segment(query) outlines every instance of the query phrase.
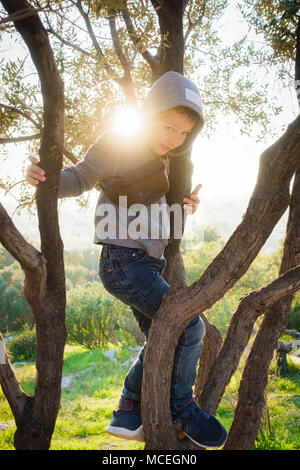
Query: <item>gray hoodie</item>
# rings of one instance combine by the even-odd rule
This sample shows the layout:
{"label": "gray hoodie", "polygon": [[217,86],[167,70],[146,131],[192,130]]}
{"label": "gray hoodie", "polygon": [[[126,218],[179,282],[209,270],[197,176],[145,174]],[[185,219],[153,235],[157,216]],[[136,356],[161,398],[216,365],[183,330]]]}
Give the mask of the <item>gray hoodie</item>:
{"label": "gray hoodie", "polygon": [[[126,207],[126,198],[121,200],[119,206],[114,204],[101,192],[97,202],[95,214],[95,227],[94,244],[101,244],[108,243],[133,248],[142,248],[151,256],[159,259],[163,258],[164,250],[168,243],[169,235],[169,210],[164,196],[155,203],[149,206],[137,207]],[[95,187],[101,191],[101,184],[113,177],[124,174],[129,168],[122,165],[122,152],[125,147],[124,138],[113,129],[102,134],[95,144],[89,148],[82,162],[62,170],[61,174],[58,197],[62,198],[76,196]],[[199,117],[199,121],[182,145],[171,151],[164,158],[180,156],[184,154],[191,146],[204,124],[201,97],[195,84],[179,73],[171,71],[166,73],[155,82],[141,107],[142,112],[150,117],[160,112],[179,106],[185,106],[195,110]],[[130,150],[134,156],[131,164],[136,167],[148,159],[150,153],[131,137]]]}

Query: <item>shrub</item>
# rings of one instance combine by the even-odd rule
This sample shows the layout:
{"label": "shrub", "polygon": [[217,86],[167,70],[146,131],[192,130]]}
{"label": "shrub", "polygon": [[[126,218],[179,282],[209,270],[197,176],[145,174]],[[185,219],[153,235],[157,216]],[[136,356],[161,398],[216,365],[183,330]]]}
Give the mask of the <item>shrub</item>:
{"label": "shrub", "polygon": [[294,329],[298,331],[300,331],[300,295],[298,292],[295,297],[292,303],[289,315],[289,319],[287,327],[289,329]]}
{"label": "shrub", "polygon": [[145,340],[144,334],[140,331],[137,323],[129,307],[105,291],[99,283],[87,283],[86,285],[70,290],[67,294],[66,321],[68,332],[68,342],[82,345],[90,349],[99,347],[105,349],[109,343],[117,344],[124,341],[129,344],[143,344]]}
{"label": "shrub", "polygon": [[0,329],[4,329],[8,326],[10,330],[14,330],[23,329],[25,324],[33,324],[33,315],[30,307],[25,297],[23,290],[24,274],[17,261],[8,266],[0,270]]}
{"label": "shrub", "polygon": [[35,358],[36,350],[36,331],[35,327],[31,328],[27,325],[25,325],[23,332],[10,340],[8,344],[7,344],[9,352],[13,357],[13,361],[20,360],[31,360]]}
{"label": "shrub", "polygon": [[66,320],[68,331],[68,342],[82,345],[90,349],[99,347],[106,348],[109,342],[117,344],[118,338],[114,331],[117,326],[117,316],[113,314],[112,310],[113,300],[104,296],[100,289],[98,284],[88,284],[84,287],[79,287],[68,292],[66,314]]}

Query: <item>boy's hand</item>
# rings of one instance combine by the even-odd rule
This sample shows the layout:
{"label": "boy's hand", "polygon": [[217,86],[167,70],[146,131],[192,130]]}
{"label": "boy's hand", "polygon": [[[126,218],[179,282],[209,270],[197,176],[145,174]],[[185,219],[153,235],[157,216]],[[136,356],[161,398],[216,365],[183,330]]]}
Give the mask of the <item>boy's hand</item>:
{"label": "boy's hand", "polygon": [[46,181],[45,172],[45,171],[37,165],[40,163],[38,159],[32,156],[30,156],[28,157],[31,162],[31,164],[27,167],[25,175],[26,181],[33,186],[36,186],[40,183],[38,182],[42,182]]}
{"label": "boy's hand", "polygon": [[183,205],[183,209],[185,209],[188,215],[189,214],[194,214],[196,211],[200,202],[200,200],[197,195],[202,186],[202,184],[198,184],[195,188],[190,195],[190,198],[183,198],[183,202],[184,202],[188,203]]}

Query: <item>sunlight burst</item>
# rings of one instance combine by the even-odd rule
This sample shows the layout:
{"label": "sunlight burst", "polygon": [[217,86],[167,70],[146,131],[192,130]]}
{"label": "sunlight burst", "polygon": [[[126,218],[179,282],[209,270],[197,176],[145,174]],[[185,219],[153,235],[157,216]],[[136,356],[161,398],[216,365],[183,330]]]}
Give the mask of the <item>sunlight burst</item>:
{"label": "sunlight burst", "polygon": [[133,135],[141,131],[143,123],[142,113],[138,109],[134,108],[127,107],[118,111],[114,116],[114,127],[118,129],[122,133],[126,135]]}

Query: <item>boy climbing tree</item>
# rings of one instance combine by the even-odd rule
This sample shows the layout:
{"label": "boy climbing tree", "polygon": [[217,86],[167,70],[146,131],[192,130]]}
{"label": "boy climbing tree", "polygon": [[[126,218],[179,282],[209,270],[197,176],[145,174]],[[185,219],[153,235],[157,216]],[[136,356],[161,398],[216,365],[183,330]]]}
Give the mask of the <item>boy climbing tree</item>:
{"label": "boy climbing tree", "polygon": [[[138,134],[124,139],[115,129],[104,133],[88,151],[83,161],[62,171],[59,186],[59,197],[77,196],[99,184],[102,191],[97,204],[95,216],[95,243],[103,245],[99,265],[99,276],[106,290],[130,307],[141,329],[147,338],[152,320],[170,286],[162,277],[166,264],[164,250],[168,243],[168,211],[165,196],[168,190],[168,158],[183,158],[204,125],[201,97],[195,84],[178,72],[167,72],[154,83],[141,108],[143,115],[143,127]],[[202,350],[205,327],[201,318],[197,315],[184,330],[179,339],[174,358],[170,402],[172,417],[176,429],[200,446],[217,448],[225,442],[227,434],[225,428],[213,417],[204,412],[194,400],[192,388],[196,378],[196,367]],[[127,439],[144,440],[141,416],[141,392],[145,344],[126,377],[118,406],[109,425],[106,429],[109,433]],[[37,161],[31,157],[32,163],[27,170],[27,181],[33,185],[46,180],[45,172],[37,165]],[[198,185],[188,198],[183,199],[184,209],[194,213],[199,202],[197,193],[202,185]],[[129,196],[131,204],[124,220],[120,199]],[[111,224],[104,213],[112,207],[117,219]],[[132,225],[137,216],[140,227],[138,237],[132,235]],[[154,238],[150,232],[154,225],[158,228],[159,238]],[[159,212],[153,213],[154,204],[159,206],[163,216],[161,221]],[[132,215],[135,206],[144,217]],[[175,226],[180,223],[175,216]],[[108,230],[102,230],[108,224]]]}

